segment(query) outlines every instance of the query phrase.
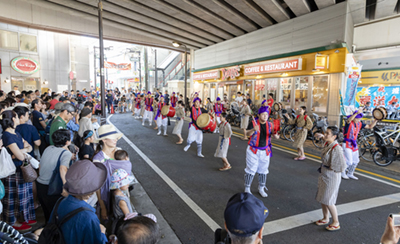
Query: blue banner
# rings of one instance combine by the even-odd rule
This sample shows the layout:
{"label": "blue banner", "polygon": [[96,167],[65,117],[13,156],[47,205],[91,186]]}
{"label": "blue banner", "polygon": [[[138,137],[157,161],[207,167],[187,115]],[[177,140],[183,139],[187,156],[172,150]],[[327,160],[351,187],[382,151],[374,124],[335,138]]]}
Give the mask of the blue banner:
{"label": "blue banner", "polygon": [[359,107],[361,105],[365,105],[366,102],[371,102],[371,106],[374,107],[381,105],[387,106],[393,102],[394,102],[398,103],[394,106],[397,108],[399,107],[400,93],[400,86],[383,86],[379,87],[358,87],[357,90],[356,103],[356,107]]}
{"label": "blue banner", "polygon": [[348,106],[355,105],[355,100],[358,82],[361,76],[361,66],[354,66],[350,68],[349,69],[347,73],[346,86],[346,92],[344,97],[344,106]]}

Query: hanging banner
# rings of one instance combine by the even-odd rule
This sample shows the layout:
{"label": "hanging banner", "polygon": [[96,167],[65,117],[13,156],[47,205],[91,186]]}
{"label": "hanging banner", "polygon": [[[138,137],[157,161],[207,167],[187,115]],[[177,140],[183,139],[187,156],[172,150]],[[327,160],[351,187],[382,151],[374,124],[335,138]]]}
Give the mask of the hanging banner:
{"label": "hanging banner", "polygon": [[346,88],[346,92],[344,98],[344,106],[350,106],[355,105],[355,97],[357,89],[358,82],[361,77],[361,70],[362,66],[358,64],[358,66],[349,67],[348,72],[347,70]]}
{"label": "hanging banner", "polygon": [[365,105],[367,101],[368,102],[371,102],[371,107],[376,107],[380,105],[388,106],[389,105],[393,103],[391,102],[396,102],[395,108],[396,106],[396,108],[400,107],[398,102],[400,99],[400,86],[383,86],[377,87],[379,86],[375,86],[371,87],[357,87],[356,103],[357,108],[361,105]]}
{"label": "hanging banner", "polygon": [[131,70],[131,63],[124,63],[118,64],[110,62],[105,61],[104,63],[104,67],[107,69],[111,69],[124,70]]}

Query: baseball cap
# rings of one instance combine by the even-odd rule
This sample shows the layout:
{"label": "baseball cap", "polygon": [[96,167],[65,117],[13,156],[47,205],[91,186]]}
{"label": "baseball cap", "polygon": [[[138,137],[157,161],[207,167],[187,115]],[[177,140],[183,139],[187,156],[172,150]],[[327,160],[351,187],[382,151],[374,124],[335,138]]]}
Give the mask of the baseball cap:
{"label": "baseball cap", "polygon": [[266,218],[269,214],[268,209],[264,205],[264,203],[253,195],[249,193],[237,193],[229,199],[224,213],[224,217],[227,229],[234,235],[243,237],[247,237],[255,234],[262,228]]}

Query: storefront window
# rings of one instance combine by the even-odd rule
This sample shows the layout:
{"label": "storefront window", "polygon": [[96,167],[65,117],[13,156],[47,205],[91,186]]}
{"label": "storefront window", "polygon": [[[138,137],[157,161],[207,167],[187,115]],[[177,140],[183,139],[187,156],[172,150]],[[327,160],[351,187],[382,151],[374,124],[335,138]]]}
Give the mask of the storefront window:
{"label": "storefront window", "polygon": [[262,97],[265,93],[266,89],[266,80],[262,80],[264,79],[260,80],[255,80],[254,91],[255,95],[254,97],[254,101],[253,101],[255,105],[260,106],[263,99]]}
{"label": "storefront window", "polygon": [[328,96],[328,76],[314,76],[314,79],[312,91],[313,96],[312,99],[312,111],[316,112],[325,113],[327,112]]}
{"label": "storefront window", "polygon": [[215,84],[211,84],[210,87],[210,98],[212,102],[214,102],[216,98],[216,86]]}
{"label": "storefront window", "polygon": [[267,101],[269,98],[268,96],[271,92],[273,95],[274,101],[276,101],[277,93],[278,84],[278,80],[277,78],[275,79],[266,79],[267,85],[265,93],[264,92],[265,98],[262,100],[266,99]]}
{"label": "storefront window", "polygon": [[12,32],[8,31],[0,30],[0,48],[8,49],[13,50],[18,50],[18,33],[16,32]]}
{"label": "storefront window", "polygon": [[250,95],[250,99],[252,99],[253,91],[254,90],[252,84],[253,83],[252,80],[249,80],[245,81],[245,95],[246,97],[248,93]]}
{"label": "storefront window", "polygon": [[291,98],[292,82],[292,78],[282,78],[281,81],[281,102],[284,108],[288,109],[291,107],[290,104]]}
{"label": "storefront window", "polygon": [[204,84],[204,93],[203,102],[205,102],[209,96],[209,84]]}
{"label": "storefront window", "polygon": [[22,51],[37,52],[37,43],[36,36],[32,35],[24,34],[20,34],[20,50]]}
{"label": "storefront window", "polygon": [[295,80],[295,107],[296,111],[300,106],[305,106],[307,105],[308,97],[308,85],[309,77],[296,77]]}
{"label": "storefront window", "polygon": [[229,88],[230,88],[229,91],[229,95],[228,99],[230,99],[230,101],[234,101],[237,96],[238,89],[238,85],[230,85]]}

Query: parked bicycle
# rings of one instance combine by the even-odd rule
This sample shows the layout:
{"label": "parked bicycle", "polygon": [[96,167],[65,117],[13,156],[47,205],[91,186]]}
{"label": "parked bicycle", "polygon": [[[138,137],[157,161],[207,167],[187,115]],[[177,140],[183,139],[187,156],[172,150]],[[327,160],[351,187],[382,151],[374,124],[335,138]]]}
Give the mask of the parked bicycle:
{"label": "parked bicycle", "polygon": [[399,155],[400,148],[399,144],[400,132],[400,128],[395,129],[395,130],[389,134],[385,128],[376,128],[375,126],[374,132],[376,143],[375,145],[377,149],[373,154],[373,159],[374,163],[380,166],[388,166],[394,161],[400,160],[400,153]]}
{"label": "parked bicycle", "polygon": [[316,128],[313,132],[312,137],[312,141],[315,147],[319,148],[319,149],[323,148],[325,144],[325,140],[321,137],[321,138],[315,136],[317,133],[324,134],[328,126],[327,117],[318,117],[316,120]]}

